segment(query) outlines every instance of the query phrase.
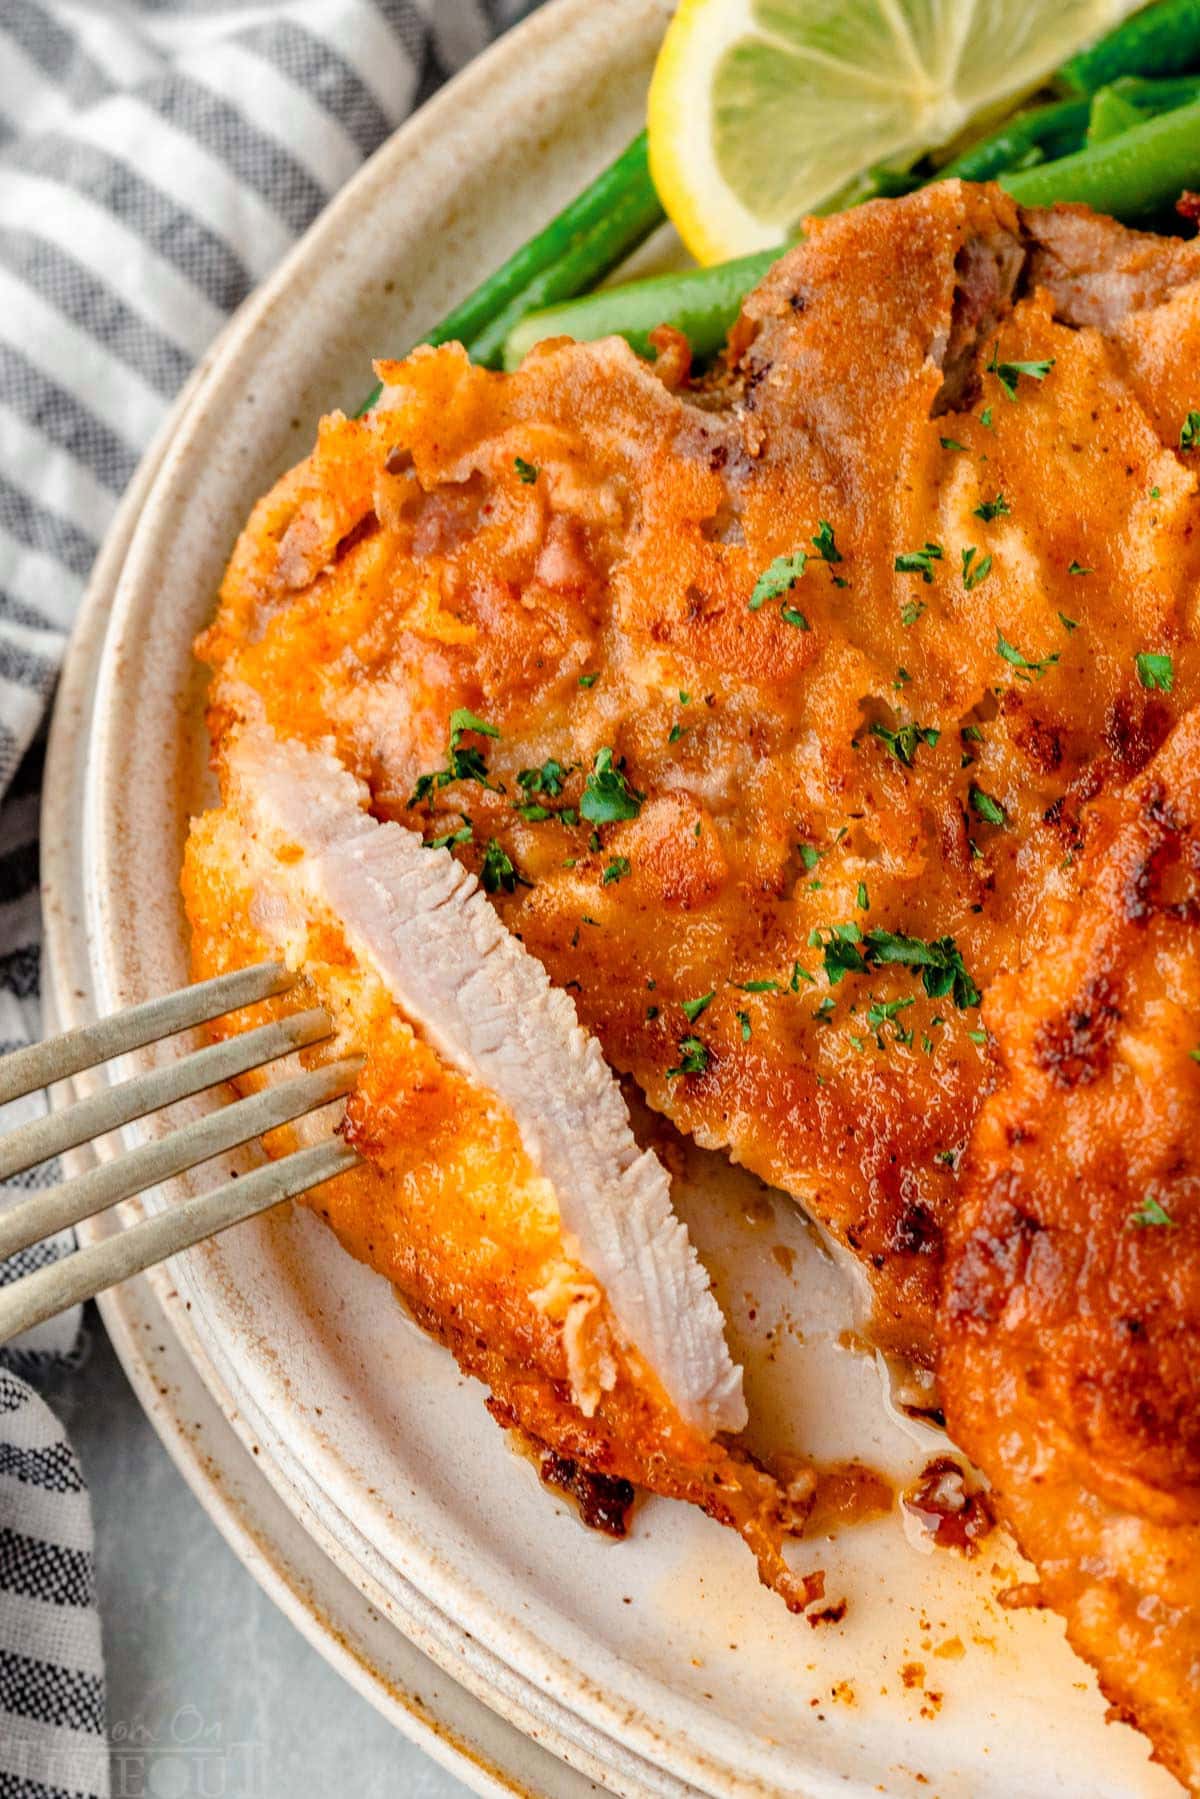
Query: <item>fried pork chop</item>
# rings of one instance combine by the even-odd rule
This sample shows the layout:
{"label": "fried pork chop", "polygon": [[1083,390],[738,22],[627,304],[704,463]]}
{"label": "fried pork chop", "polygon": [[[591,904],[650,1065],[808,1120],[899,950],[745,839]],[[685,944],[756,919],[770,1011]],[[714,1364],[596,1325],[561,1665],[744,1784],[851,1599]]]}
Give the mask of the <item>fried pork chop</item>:
{"label": "fried pork chop", "polygon": [[1200,1777],[1200,1131],[1200,711],[1183,719],[1139,780],[1093,807],[1081,906],[1054,905],[1042,950],[1027,967],[998,979],[984,1001],[1002,1069],[1001,1085],[983,1105],[974,1135],[946,1284],[942,1384],[949,1427],[994,1480],[994,1499],[1039,1567],[1045,1596],[1067,1619],[1070,1639],[1100,1670],[1102,1684],[1116,1711],[1149,1731],[1161,1759],[1195,1792]]}
{"label": "fried pork chop", "polygon": [[[391,1280],[426,1327],[450,1346],[462,1367],[487,1382],[496,1417],[573,1466],[571,1478],[588,1508],[622,1524],[619,1484],[638,1486],[691,1501],[745,1537],[764,1579],[797,1611],[821,1594],[821,1576],[794,1574],[781,1553],[783,1536],[803,1523],[813,1486],[802,1470],[785,1491],[726,1439],[747,1422],[740,1370],[732,1365],[710,1283],[670,1205],[668,1175],[654,1153],[637,1148],[624,1102],[596,1043],[581,1030],[569,998],[499,922],[471,875],[443,851],[431,853],[416,833],[371,817],[368,790],[326,752],[252,725],[227,735],[220,748],[224,805],[196,822],[188,844],[183,883],[201,968],[209,975],[272,957],[301,977],[275,1011],[321,1003],[336,1028],[326,1056],[361,1055],[364,1064],[341,1127],[364,1163],[307,1196],[352,1251]],[[235,1013],[222,1027],[235,1032],[249,1021]]]}
{"label": "fried pork chop", "polygon": [[[365,419],[325,419],[314,452],[259,504],[235,552],[202,653],[214,668],[210,717],[219,758],[246,728],[330,752],[362,785],[372,816],[422,832],[479,877],[499,915],[572,1000],[609,1060],[679,1126],[794,1194],[868,1270],[877,1340],[924,1367],[932,1405],[945,1242],[960,1203],[960,1164],[980,1105],[1000,1076],[991,1040],[1011,974],[1038,962],[1082,897],[1091,831],[1200,697],[1196,620],[1200,385],[1200,248],[1131,232],[1077,208],[1025,214],[996,189],[948,184],[819,222],[749,298],[717,373],[693,386],[676,342],[651,369],[619,342],[544,344],[511,376],[474,369],[454,345],[380,365],[384,402]],[[233,930],[244,893],[192,910],[199,965],[262,953]],[[222,851],[199,842],[193,866],[220,874]],[[1046,1548],[1010,1509],[1025,1542]]]}
{"label": "fried pork chop", "polygon": [[[1048,901],[1072,895],[1087,803],[1143,766],[1197,685],[1191,609],[1200,539],[1195,473],[1178,446],[1200,334],[1200,250],[1142,237],[1080,212],[1023,215],[997,190],[948,185],[819,223],[749,299],[719,384],[673,392],[619,342],[546,344],[512,377],[472,368],[455,346],[383,366],[385,404],[365,419],[327,418],[313,453],[258,506],[235,554],[203,653],[214,665],[213,731],[261,717],[282,733],[324,743],[369,787],[374,811],[440,838],[488,883],[500,914],[573,998],[608,1058],[681,1126],[801,1198],[873,1273],[880,1337],[931,1365],[943,1235],[956,1201],[955,1166],[992,1067],[974,995],[1036,950]],[[1173,692],[1142,685],[1141,652],[1174,654]],[[451,715],[461,706],[496,732],[449,744]]]}

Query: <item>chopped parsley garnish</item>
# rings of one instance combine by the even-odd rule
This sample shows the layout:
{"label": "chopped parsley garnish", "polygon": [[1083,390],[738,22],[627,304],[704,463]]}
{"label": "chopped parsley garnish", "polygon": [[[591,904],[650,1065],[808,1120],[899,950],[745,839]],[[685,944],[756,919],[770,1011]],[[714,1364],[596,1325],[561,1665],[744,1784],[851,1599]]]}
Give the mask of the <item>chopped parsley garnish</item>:
{"label": "chopped parsley garnish", "polygon": [[870,902],[868,889],[865,883],[861,881],[857,884],[856,903],[859,909],[867,912],[870,908]]}
{"label": "chopped parsley garnish", "polygon": [[690,703],[692,697],[690,693],[684,690],[679,690],[678,696],[681,705],[686,706]]}
{"label": "chopped parsley garnish", "polygon": [[795,993],[799,992],[801,981],[810,984],[815,984],[815,978],[798,960],[793,962],[793,968],[790,983],[790,990]]}
{"label": "chopped parsley garnish", "polygon": [[967,1035],[969,1040],[979,1046],[985,1045],[987,1041],[987,1032],[983,1029],[977,1030],[968,1030]]}
{"label": "chopped parsley garnish", "polygon": [[967,446],[952,438],[943,436],[939,440],[941,447],[947,451],[966,452]]}
{"label": "chopped parsley garnish", "polygon": [[514,459],[514,465],[520,482],[524,484],[533,484],[537,481],[540,471],[539,467],[517,455]]}
{"label": "chopped parsley garnish", "polygon": [[1057,615],[1065,631],[1070,634],[1079,628],[1078,621],[1072,620],[1060,611]]}
{"label": "chopped parsley garnish", "polygon": [[800,857],[806,869],[810,872],[817,866],[824,852],[811,844],[800,844],[799,849]]}
{"label": "chopped parsley garnish", "polygon": [[549,758],[539,767],[522,769],[517,776],[518,785],[530,795],[542,793],[556,798],[561,792],[564,781],[574,770],[574,764],[564,768],[555,758]]}
{"label": "chopped parsley garnish", "polygon": [[932,584],[934,577],[932,564],[936,560],[941,560],[945,554],[941,545],[927,541],[920,551],[902,553],[895,558],[894,565],[895,572],[920,574],[925,584]]}
{"label": "chopped parsley garnish", "polygon": [[677,742],[687,733],[688,728],[676,723],[671,728],[668,734],[668,744],[673,744]]}
{"label": "chopped parsley garnish", "polygon": [[825,972],[830,985],[837,985],[846,973],[866,973],[870,966],[897,965],[920,971],[925,992],[931,999],[950,994],[959,1008],[976,1007],[980,1002],[979,990],[967,970],[955,941],[951,936],[929,941],[876,928],[864,935],[857,924],[851,921],[829,927],[827,938],[816,928],[810,935],[810,943],[823,950]]}
{"label": "chopped parsley garnish", "polygon": [[428,840],[426,847],[438,849],[472,841],[473,835],[473,823],[464,815],[460,815],[463,819],[463,825],[458,829]]}
{"label": "chopped parsley garnish", "polygon": [[916,1003],[914,998],[907,997],[885,1002],[874,1001],[867,1014],[867,1024],[876,1032],[887,1022],[894,1020],[898,1013]]}
{"label": "chopped parsley garnish", "polygon": [[824,970],[830,986],[838,984],[846,973],[867,973],[867,965],[860,947],[863,941],[861,929],[854,921],[829,926],[828,938],[823,938],[819,928],[810,933],[810,946],[822,948]]}
{"label": "chopped parsley garnish", "polygon": [[1004,660],[1019,671],[1026,671],[1040,678],[1044,674],[1046,669],[1059,661],[1059,654],[1055,652],[1039,661],[1030,660],[1004,637],[1003,633],[998,630],[997,635],[996,651]]}
{"label": "chopped parsley garnish", "polygon": [[690,1023],[695,1023],[711,1003],[715,996],[715,989],[692,1000],[681,1002],[681,1008]]}
{"label": "chopped parsley garnish", "polygon": [[707,1046],[698,1037],[690,1036],[681,1039],[678,1046],[680,1054],[680,1063],[666,1070],[666,1078],[672,1079],[682,1075],[703,1074],[708,1067],[709,1053]]}
{"label": "chopped parsley garnish", "polygon": [[903,627],[910,627],[918,621],[925,609],[925,602],[918,600],[907,603],[901,612],[900,621]]}
{"label": "chopped parsley garnish", "polygon": [[993,501],[983,501],[974,510],[974,515],[986,522],[991,522],[1001,515],[1007,515],[1011,513],[1011,508],[1003,493],[998,492]]}
{"label": "chopped parsley garnish", "polygon": [[995,374],[1003,390],[1010,401],[1016,401],[1019,380],[1022,376],[1040,381],[1046,377],[1054,365],[1053,360],[998,362],[998,339],[987,367],[987,372]]}
{"label": "chopped parsley garnish", "polygon": [[776,557],[757,579],[748,604],[749,610],[756,611],[769,601],[777,599],[788,593],[804,573],[807,562],[807,554],[803,551],[798,551],[793,554]]}
{"label": "chopped parsley garnish", "polygon": [[961,551],[962,563],[962,579],[964,590],[970,592],[986,579],[993,566],[993,557],[989,554],[983,557],[976,563],[975,558],[979,554],[975,546],[967,546]]}
{"label": "chopped parsley garnish", "polygon": [[1180,431],[1179,441],[1180,449],[1184,451],[1190,451],[1200,446],[1200,411],[1189,410]]}
{"label": "chopped parsley garnish", "polygon": [[511,894],[520,878],[510,858],[497,840],[493,838],[487,844],[481,869],[481,882],[486,892],[493,893],[500,891]]}
{"label": "chopped parsley garnish", "polygon": [[923,743],[933,748],[939,740],[940,734],[938,729],[911,722],[894,731],[878,722],[872,722],[869,728],[870,734],[880,738],[902,766],[913,768],[918,746]]}
{"label": "chopped parsley garnish", "polygon": [[452,712],[450,720],[450,748],[454,751],[459,745],[463,734],[468,730],[493,738],[499,738],[501,734],[499,728],[478,717],[466,708],[457,708]]}
{"label": "chopped parsley garnish", "polygon": [[629,857],[619,856],[614,858],[607,864],[602,873],[601,880],[601,885],[608,885],[619,881],[627,876],[631,871],[631,863]]}
{"label": "chopped parsley garnish", "polygon": [[844,559],[836,544],[834,529],[828,520],[819,520],[818,529],[811,541],[819,556],[827,563],[839,563]]}
{"label": "chopped parsley garnish", "polygon": [[783,990],[781,984],[774,980],[762,980],[736,984],[739,991],[755,994],[779,992]]}
{"label": "chopped parsley garnish", "polygon": [[488,779],[488,769],[482,753],[473,746],[462,747],[461,739],[467,731],[498,739],[501,733],[497,727],[481,719],[465,708],[457,708],[451,714],[447,767],[434,772],[420,775],[407,805],[410,809],[428,798],[433,791],[460,780],[475,781],[486,788],[499,792]]}
{"label": "chopped parsley garnish", "polygon": [[578,682],[579,687],[585,689],[589,689],[595,685],[599,678],[599,672],[588,673],[580,676]]}
{"label": "chopped parsley garnish", "polygon": [[1172,692],[1174,678],[1173,661],[1169,654],[1143,652],[1136,655],[1136,667],[1139,681],[1144,688],[1166,692]]}
{"label": "chopped parsley garnish", "polygon": [[780,615],[783,621],[789,625],[802,631],[809,631],[811,628],[805,615],[796,608],[785,605],[780,608]]}
{"label": "chopped parsley garnish", "polygon": [[983,821],[993,825],[1003,827],[1008,824],[1008,816],[1004,807],[995,799],[973,782],[970,786],[968,796],[971,810]]}
{"label": "chopped parsley garnish", "polygon": [[552,808],[532,796],[541,795],[553,798],[560,795],[564,782],[575,770],[575,764],[564,767],[555,758],[549,758],[541,766],[522,769],[517,776],[518,783],[529,798],[524,802],[514,802],[514,809],[526,822],[537,823],[556,817],[564,824],[573,827],[579,823],[578,810],[572,807]]}
{"label": "chopped parsley garnish", "polygon": [[1176,1228],[1176,1221],[1172,1218],[1154,1195],[1147,1193],[1141,1208],[1130,1214],[1127,1222],[1131,1226],[1137,1228],[1157,1227]]}
{"label": "chopped parsley garnish", "polygon": [[896,675],[893,681],[892,686],[895,691],[900,691],[905,686],[910,683],[912,678],[908,671],[903,666],[899,666],[896,671]]}
{"label": "chopped parsley garnish", "polygon": [[1078,561],[1073,559],[1069,564],[1067,572],[1070,576],[1077,577],[1089,576],[1093,572],[1092,568],[1081,565]]}
{"label": "chopped parsley garnish", "polygon": [[752,1035],[750,1015],[743,1010],[737,1010],[734,1015],[741,1027],[742,1041],[749,1041]]}
{"label": "chopped parsley garnish", "polygon": [[984,408],[980,415],[980,422],[983,427],[991,429],[993,422],[993,410],[991,406]]}
{"label": "chopped parsley garnish", "polygon": [[604,747],[597,753],[592,770],[587,777],[579,809],[583,818],[594,824],[599,824],[634,819],[639,815],[644,795],[631,787],[621,769],[614,766],[612,748]]}
{"label": "chopped parsley garnish", "polygon": [[873,928],[866,940],[873,961],[878,964],[898,964],[911,969],[920,969],[925,992],[931,999],[950,994],[959,1008],[979,1006],[981,994],[966,968],[954,938],[949,936],[928,942],[920,939]]}

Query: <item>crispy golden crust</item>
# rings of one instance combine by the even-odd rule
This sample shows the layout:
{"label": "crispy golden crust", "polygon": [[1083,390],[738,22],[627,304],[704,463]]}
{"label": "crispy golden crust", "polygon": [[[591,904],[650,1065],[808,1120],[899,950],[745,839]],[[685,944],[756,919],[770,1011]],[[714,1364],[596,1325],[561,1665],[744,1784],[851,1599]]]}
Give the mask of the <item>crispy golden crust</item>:
{"label": "crispy golden crust", "polygon": [[[948,185],[819,223],[749,299],[718,375],[689,389],[673,347],[661,381],[618,343],[543,345],[513,377],[473,369],[455,346],[383,366],[386,405],[364,421],[325,420],[313,456],[261,503],[237,548],[203,652],[214,666],[213,730],[262,714],[283,734],[328,741],[371,789],[373,810],[437,835],[472,825],[453,853],[479,871],[492,839],[511,857],[515,878],[492,896],[503,917],[573,997],[610,1059],[679,1125],[800,1197],[864,1262],[876,1287],[878,1337],[933,1365],[946,1233],[955,1228],[961,1154],[999,1070],[973,998],[978,985],[994,1031],[1020,1033],[1025,1003],[1010,971],[1067,969],[1036,1063],[1071,1153],[1115,1154],[1126,1126],[1087,1106],[1141,1091],[1115,1080],[1120,1005],[1153,1011],[1144,947],[1185,922],[1111,917],[1091,842],[1126,841],[1121,795],[1200,699],[1198,458],[1179,445],[1200,352],[1200,250],[1124,231],[1079,209],[1024,215],[999,191]],[[1169,1326],[1162,1294],[1148,1348],[1124,1321],[1162,1273],[1162,1240],[1105,1219],[1096,1261],[1074,1191],[1061,1192],[1065,1236],[1095,1309],[1087,1330],[1048,1331],[1037,1402],[1054,1472],[1040,1485],[1022,1447],[1035,1414],[1005,1335],[1034,1300],[1010,1221],[984,1227],[1013,1254],[1014,1310],[993,1321],[978,1249],[958,1238],[946,1368],[955,1420],[1000,1485],[1010,1517],[1118,1704],[1131,1706],[1176,1767],[1193,1767],[1192,1722],[1177,1715],[1194,1594],[1173,1545],[1191,1541],[1193,1395],[1182,1366],[1194,1324],[1188,1268],[1170,1273],[1187,1332]],[[871,929],[954,948],[965,974],[949,991],[860,947]],[[608,750],[637,798],[636,815],[593,827],[580,813],[585,776]],[[501,733],[466,737],[489,782],[416,783],[447,764],[449,719],[465,706]],[[1014,1409],[1014,1478],[963,1373],[971,1356]],[[1083,1592],[1071,1544],[1092,1532],[1117,1572]],[[809,560],[791,588],[750,607],[759,575],[802,550]],[[1090,973],[1067,924],[1085,893],[1088,930],[1112,941]],[[1158,1605],[1165,1673],[1154,1692],[1141,1600]],[[1173,1120],[1195,1105],[1184,1063],[1160,1081]],[[1155,1166],[1186,1214],[1187,1166]],[[1143,652],[1172,658],[1169,688],[1137,664]],[[548,758],[566,772],[546,789],[528,784]],[[1184,1222],[1167,1233],[1173,1255],[1191,1241]],[[1047,1304],[1071,1291],[1051,1270]],[[1110,1001],[1109,977],[1139,996]]]}
{"label": "crispy golden crust", "polygon": [[994,1482],[1000,1509],[1039,1568],[1046,1595],[1067,1617],[1071,1641],[1099,1667],[1103,1688],[1120,1713],[1146,1729],[1169,1768],[1194,1788],[1200,1787],[1200,1038],[1200,711],[1186,716],[1140,781],[1096,806],[1092,842],[1081,875],[1084,903],[1056,917],[1041,952],[1026,968],[993,984],[984,1007],[1003,1068],[1002,1084],[980,1111],[948,1273],[941,1377],[949,1427]]}
{"label": "crispy golden crust", "polygon": [[[685,1422],[614,1326],[602,1291],[565,1248],[557,1209],[529,1160],[512,1116],[488,1093],[446,1065],[359,968],[337,928],[320,923],[308,926],[301,979],[286,995],[219,1020],[217,1034],[236,1034],[267,1018],[321,1003],[334,1019],[335,1038],[301,1057],[308,1064],[359,1053],[366,1062],[347,1107],[342,1133],[365,1155],[364,1164],[304,1196],[350,1252],[390,1279],[425,1329],[449,1347],[463,1369],[487,1384],[502,1420],[586,1470],[691,1503],[741,1533],[757,1560],[760,1576],[797,1612],[823,1593],[821,1575],[792,1572],[782,1554],[784,1538],[802,1527],[812,1483],[780,1484],[733,1444],[707,1439]],[[264,898],[246,874],[240,851],[240,823],[224,809],[194,821],[186,852],[182,889],[193,934],[195,976],[203,980],[279,953],[253,922]],[[269,1151],[283,1155],[296,1145],[286,1129],[268,1139]],[[581,1364],[593,1391],[586,1405],[579,1396]],[[271,1077],[259,1073],[238,1084],[252,1089]]]}
{"label": "crispy golden crust", "polygon": [[[283,732],[323,738],[371,785],[376,810],[439,833],[472,819],[475,839],[454,852],[477,869],[494,836],[529,884],[495,896],[500,912],[574,997],[611,1060],[682,1126],[803,1198],[861,1257],[877,1281],[880,1337],[928,1362],[956,1159],[990,1070],[976,1011],[926,996],[912,972],[887,967],[829,988],[812,932],[847,923],[955,942],[980,987],[1035,949],[1047,900],[1071,894],[1086,802],[1144,765],[1197,685],[1190,612],[1200,538],[1194,472],[1172,449],[1188,399],[1164,374],[1154,311],[1123,320],[1119,342],[1055,316],[1089,302],[1088,270],[1108,253],[1155,297],[1194,270],[1195,259],[1076,212],[1056,232],[992,190],[949,186],[821,223],[748,301],[723,382],[699,397],[669,392],[618,343],[543,347],[511,378],[473,369],[453,346],[385,367],[390,407],[362,421],[325,420],[313,457],[261,504],[237,549],[203,653],[215,664],[213,727],[260,707]],[[553,757],[574,771],[549,807],[578,807],[585,771],[608,746],[645,800],[638,818],[600,829],[522,817],[518,773]],[[460,782],[407,809],[418,775],[444,766],[449,715],[466,705],[504,733],[482,747],[501,793]],[[755,580],[774,558],[801,548],[810,564],[789,596],[749,611]],[[1150,693],[1137,681],[1136,651],[1173,649],[1175,694]],[[871,729],[916,723],[941,733],[903,763]],[[1067,271],[1062,302],[1020,274],[1041,230],[1043,265]],[[1012,401],[988,362],[1054,360],[1045,380],[1020,375]],[[672,1077],[689,1033],[707,1046],[705,1072]],[[892,565],[932,541],[931,582]],[[991,569],[967,590],[960,559],[970,547]],[[840,562],[822,561],[812,540],[829,520]],[[979,816],[976,788],[1004,807],[1006,829]],[[680,1002],[716,993],[694,1034]],[[999,633],[1042,674],[1011,665],[996,652]],[[1170,307],[1194,322],[1198,290],[1185,286]],[[900,1002],[893,1021],[872,1025],[870,1007]],[[746,995],[738,985],[766,979],[784,991]],[[1002,493],[1008,509],[987,520],[976,511]]]}

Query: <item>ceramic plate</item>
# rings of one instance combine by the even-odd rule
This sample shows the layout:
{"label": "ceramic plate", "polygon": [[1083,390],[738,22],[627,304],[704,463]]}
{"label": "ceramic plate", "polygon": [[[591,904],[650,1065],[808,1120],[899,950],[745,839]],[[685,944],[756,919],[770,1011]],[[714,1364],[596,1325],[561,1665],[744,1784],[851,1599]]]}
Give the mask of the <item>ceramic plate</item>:
{"label": "ceramic plate", "polygon": [[[845,1618],[810,1629],[761,1589],[741,1542],[689,1509],[658,1500],[640,1504],[629,1540],[616,1546],[587,1533],[506,1447],[473,1384],[408,1322],[385,1282],[350,1260],[313,1215],[302,1210],[243,1227],[171,1267],[189,1327],[180,1340],[292,1516],[419,1649],[522,1731],[613,1792],[634,1795],[1002,1795],[1009,1799],[1086,1791],[1096,1799],[1150,1799],[1177,1791],[1133,1731],[1103,1722],[1104,1701],[1050,1614],[1005,1611],[995,1596],[1025,1572],[1008,1542],[995,1534],[971,1563],[930,1547],[899,1509],[799,1544],[799,1563],[824,1566],[831,1600],[846,1599]],[[308,448],[321,411],[356,404],[370,384],[370,355],[398,352],[634,135],[666,6],[644,0],[559,0],[483,57],[384,147],[231,327],[167,447],[124,556],[79,753],[80,806],[46,822],[85,910],[71,943],[87,946],[84,970],[58,985],[67,1008],[112,1008],[178,987],[188,974],[177,874],[189,814],[208,801],[202,676],[189,653],[250,500]],[[943,1444],[892,1411],[877,1365],[854,1346],[856,1292],[789,1203],[715,1157],[688,1149],[676,1192],[729,1316],[733,1352],[746,1363],[753,1439],[827,1460],[858,1457],[902,1488]],[[544,1790],[567,1793],[565,1769]]]}

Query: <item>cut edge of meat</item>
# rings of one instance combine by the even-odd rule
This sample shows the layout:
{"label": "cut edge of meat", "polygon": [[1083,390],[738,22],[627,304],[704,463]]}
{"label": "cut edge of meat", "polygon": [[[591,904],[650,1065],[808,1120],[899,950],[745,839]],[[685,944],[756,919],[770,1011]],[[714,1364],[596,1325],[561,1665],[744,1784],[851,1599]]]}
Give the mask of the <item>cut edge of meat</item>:
{"label": "cut edge of meat", "polygon": [[[453,857],[395,823],[379,824],[366,809],[367,791],[333,756],[275,736],[266,727],[249,727],[225,748],[229,790],[248,823],[268,880],[273,846],[289,856],[282,897],[335,917],[354,954],[380,977],[396,1002],[446,1060],[499,1097],[512,1114],[532,1163],[551,1182],[566,1232],[584,1265],[602,1285],[625,1332],[687,1422],[706,1434],[743,1429],[747,1418],[741,1374],[728,1353],[721,1314],[705,1271],[670,1201],[669,1177],[654,1153],[638,1149],[618,1086],[595,1041],[581,1029],[570,996],[552,985],[540,963],[505,929],[472,877]],[[287,915],[264,908],[286,949]]]}

